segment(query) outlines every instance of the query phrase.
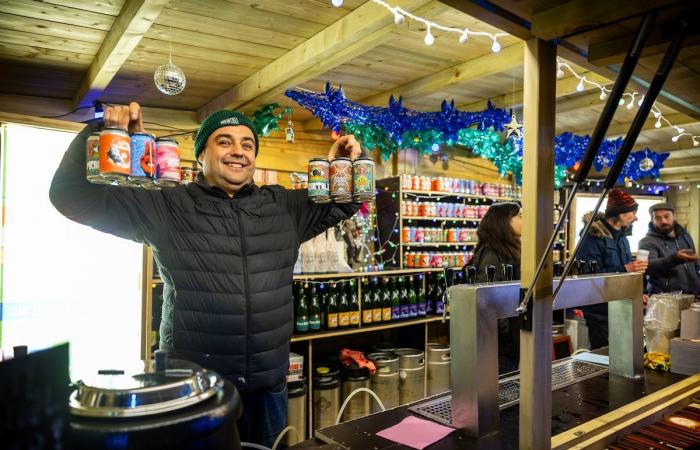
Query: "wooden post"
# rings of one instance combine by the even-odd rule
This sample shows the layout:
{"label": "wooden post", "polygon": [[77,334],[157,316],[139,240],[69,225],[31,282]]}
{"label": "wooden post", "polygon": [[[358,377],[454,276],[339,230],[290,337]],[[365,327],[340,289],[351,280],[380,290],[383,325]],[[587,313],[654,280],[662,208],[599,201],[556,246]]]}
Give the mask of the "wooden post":
{"label": "wooden post", "polygon": [[[544,251],[553,228],[553,176],[554,162],[553,143],[554,133],[556,70],[556,47],[548,42],[533,38],[526,42],[524,62],[524,119],[523,208],[521,271],[522,287],[526,289],[533,278],[539,260]],[[532,308],[533,330],[520,332],[520,379],[519,449],[548,450],[551,445],[551,357],[552,335],[552,263],[548,262],[534,291]]]}

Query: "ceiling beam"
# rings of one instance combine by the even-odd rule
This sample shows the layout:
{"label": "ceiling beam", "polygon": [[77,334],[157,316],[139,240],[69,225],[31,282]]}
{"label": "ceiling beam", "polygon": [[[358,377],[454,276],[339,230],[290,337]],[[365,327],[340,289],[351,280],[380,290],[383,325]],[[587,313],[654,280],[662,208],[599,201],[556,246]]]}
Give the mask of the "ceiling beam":
{"label": "ceiling beam", "polygon": [[700,157],[692,157],[690,158],[685,158],[667,159],[664,163],[664,169],[669,168],[667,169],[676,168],[691,168],[695,167],[697,169],[700,165]]}
{"label": "ceiling beam", "polygon": [[99,99],[101,94],[114,77],[158,16],[170,0],[127,0],[124,4],[119,15],[105,38],[73,98],[74,107],[89,105],[95,100]]}
{"label": "ceiling beam", "polygon": [[494,2],[482,2],[458,0],[440,0],[444,3],[461,12],[486,23],[523,40],[529,39],[533,35],[530,31],[530,25],[528,21],[499,6]]}
{"label": "ceiling beam", "polygon": [[[487,99],[481,100],[457,106],[460,109],[470,111],[482,110],[486,108],[488,101],[490,101],[497,107],[503,108],[512,106],[517,109],[522,107],[523,97],[523,90],[521,89],[512,93],[508,93]],[[557,80],[556,85],[556,94],[557,98],[577,93],[576,87],[580,81],[576,77],[572,76]],[[585,76],[589,80],[605,85],[611,83],[608,79],[592,72],[583,72],[579,75]],[[584,92],[587,91],[598,90],[590,84],[584,84]]]}
{"label": "ceiling beam", "polygon": [[[198,118],[202,120],[211,113],[224,108],[243,108],[252,109],[266,100],[281,93],[285,88],[304,83],[354,58],[387,41],[391,33],[395,31],[394,16],[383,7],[372,2],[367,2],[288,52],[199,109]],[[437,6],[444,6],[434,0],[401,0],[395,3],[404,9],[420,15]]]}
{"label": "ceiling beam", "polygon": [[541,39],[548,40],[567,37],[571,35],[581,33],[605,25],[640,15],[648,11],[665,7],[679,2],[682,0],[628,0],[623,2],[606,0],[573,0],[545,10],[533,16],[532,25],[532,33]]}
{"label": "ceiling beam", "polygon": [[[93,112],[89,110],[81,110],[74,114],[56,119],[51,119],[46,117],[63,115],[74,109],[71,100],[18,95],[0,94],[0,113],[5,117],[13,117],[12,121],[21,117],[24,123],[38,124],[43,123],[54,124],[50,127],[65,129],[80,129],[84,126],[81,122],[94,118]],[[176,132],[173,128],[189,130],[198,128],[199,124],[196,119],[196,111],[190,111],[155,108],[142,106],[145,128],[150,131],[161,130],[162,134]],[[65,123],[64,127],[53,126],[61,123]],[[156,125],[147,122],[154,122],[162,125]]]}
{"label": "ceiling beam", "polygon": [[700,165],[696,166],[689,167],[687,171],[677,172],[676,169],[660,169],[661,178],[662,182],[669,183],[678,183],[700,181]]}
{"label": "ceiling beam", "polygon": [[446,88],[472,80],[504,72],[523,63],[524,42],[519,42],[502,49],[499,53],[490,53],[474,58],[452,67],[434,73],[361,100],[360,103],[371,106],[387,106],[391,95],[397,98],[401,96],[405,100],[428,95]]}

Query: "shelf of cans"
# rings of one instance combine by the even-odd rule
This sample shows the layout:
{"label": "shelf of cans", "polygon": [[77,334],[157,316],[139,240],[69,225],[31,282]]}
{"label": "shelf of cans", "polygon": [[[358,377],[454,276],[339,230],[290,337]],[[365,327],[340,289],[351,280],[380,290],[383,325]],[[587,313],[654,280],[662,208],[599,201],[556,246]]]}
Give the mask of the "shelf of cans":
{"label": "shelf of cans", "polygon": [[403,192],[425,194],[447,194],[478,197],[501,200],[520,200],[522,197],[522,192],[520,187],[511,185],[491,183],[482,183],[472,180],[443,177],[435,177],[416,175],[403,174],[401,177],[401,188]]}
{"label": "shelf of cans", "polygon": [[[443,295],[447,287],[443,270],[394,276],[366,276],[356,279],[341,279],[322,282],[294,281],[293,296],[295,315],[295,336],[292,341],[303,340],[299,337],[316,332],[325,332],[324,337],[337,331],[340,335],[347,330],[385,325],[397,322],[425,318],[435,315],[442,316],[444,308]],[[461,271],[459,277],[453,283],[461,283]]]}
{"label": "shelf of cans", "polygon": [[460,228],[454,227],[450,228],[440,227],[424,227],[404,226],[402,229],[402,238],[401,240],[403,244],[416,243],[448,244],[467,243],[477,241],[477,228]]}
{"label": "shelf of cans", "polygon": [[447,268],[464,267],[471,259],[474,253],[470,250],[458,252],[432,251],[405,251],[403,254],[403,267],[411,269],[424,268]]}
{"label": "shelf of cans", "polygon": [[88,136],[86,147],[86,177],[91,183],[157,189],[176,186],[194,181],[196,177],[196,170],[188,167],[180,168],[180,156],[177,140],[166,138],[156,138],[151,133],[139,132],[129,135],[124,129],[114,128],[105,128],[100,132],[93,133]]}
{"label": "shelf of cans", "polygon": [[417,202],[404,200],[402,203],[402,215],[403,219],[449,219],[482,219],[488,210],[489,205],[473,205],[461,203],[433,202]]}
{"label": "shelf of cans", "polygon": [[370,201],[374,199],[375,193],[374,170],[374,162],[369,157],[359,157],[353,161],[346,157],[337,157],[331,161],[321,158],[311,159],[308,164],[308,196],[314,203],[327,203],[331,201],[338,203],[348,203],[352,201]]}

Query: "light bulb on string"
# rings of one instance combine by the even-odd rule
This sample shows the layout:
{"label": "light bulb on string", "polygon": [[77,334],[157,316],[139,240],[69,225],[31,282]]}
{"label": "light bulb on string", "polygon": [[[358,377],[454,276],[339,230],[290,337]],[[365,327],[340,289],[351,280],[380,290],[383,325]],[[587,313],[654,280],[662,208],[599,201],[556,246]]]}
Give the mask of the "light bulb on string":
{"label": "light bulb on string", "polygon": [[605,92],[606,91],[601,91],[600,97],[599,97],[602,101],[606,100],[608,96],[607,95]]}
{"label": "light bulb on string", "polygon": [[398,11],[398,6],[395,10],[394,8],[394,23],[397,25],[401,24],[404,20],[404,16]]}
{"label": "light bulb on string", "polygon": [[558,66],[557,72],[556,75],[557,78],[560,79],[564,78],[565,75],[563,70],[562,70],[561,66]]}
{"label": "light bulb on string", "polygon": [[491,49],[493,53],[497,53],[500,52],[501,48],[501,46],[496,37],[493,38],[493,43]]}
{"label": "light bulb on string", "polygon": [[692,140],[693,142],[693,146],[696,147],[700,145],[700,141],[698,141],[694,136]]}
{"label": "light bulb on string", "polygon": [[660,119],[660,117],[656,122],[654,126],[658,129],[659,127],[660,129],[662,125]]}
{"label": "light bulb on string", "polygon": [[466,28],[459,38],[459,40],[460,44],[464,44],[467,42],[468,38],[468,30],[467,32]]}
{"label": "light bulb on string", "polygon": [[620,98],[619,102],[619,106],[621,106],[625,104],[625,100],[622,98]]}
{"label": "light bulb on string", "polygon": [[683,128],[678,127],[674,127],[679,134],[683,134],[685,131],[685,129]]}
{"label": "light bulb on string", "polygon": [[677,135],[673,137],[672,140],[673,142],[677,142],[679,140],[680,136],[681,135]]}
{"label": "light bulb on string", "polygon": [[632,110],[634,106],[634,101],[632,100],[628,103],[627,108],[627,110]]}
{"label": "light bulb on string", "polygon": [[582,92],[584,89],[584,81],[585,77],[582,77],[579,82],[577,86],[576,85],[576,89],[578,92]]}
{"label": "light bulb on string", "polygon": [[638,102],[638,106],[641,107],[644,99],[644,95],[642,95],[639,100]]}
{"label": "light bulb on string", "polygon": [[337,8],[339,8],[343,6],[343,0],[331,0],[332,5]]}
{"label": "light bulb on string", "polygon": [[661,115],[661,113],[657,111],[652,111],[654,118],[659,119]]}
{"label": "light bulb on string", "polygon": [[426,45],[430,46],[434,44],[435,39],[431,32],[431,30],[430,26],[428,26],[424,40],[425,45]]}

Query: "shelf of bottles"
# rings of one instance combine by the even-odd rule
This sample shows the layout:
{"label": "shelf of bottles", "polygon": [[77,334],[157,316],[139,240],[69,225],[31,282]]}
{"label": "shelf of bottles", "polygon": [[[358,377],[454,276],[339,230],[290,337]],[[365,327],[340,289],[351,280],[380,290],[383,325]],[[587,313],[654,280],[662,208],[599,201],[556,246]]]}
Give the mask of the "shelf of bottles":
{"label": "shelf of bottles", "polygon": [[520,201],[521,189],[510,185],[479,182],[472,180],[411,175],[404,175],[377,180],[377,191],[378,237],[383,249],[382,258],[386,267],[394,267],[403,269],[461,267],[468,262],[477,243],[476,228],[493,201]]}
{"label": "shelf of bottles", "polygon": [[[391,271],[372,273],[361,273],[352,278],[314,279],[295,279],[293,288],[295,317],[295,332],[291,342],[323,338],[443,320],[444,310],[443,295],[447,287],[444,271],[440,270],[416,271]],[[462,275],[459,271],[453,283],[461,283]]]}

